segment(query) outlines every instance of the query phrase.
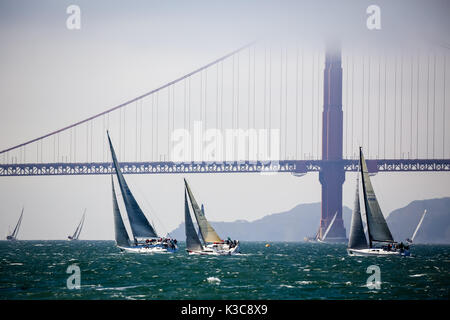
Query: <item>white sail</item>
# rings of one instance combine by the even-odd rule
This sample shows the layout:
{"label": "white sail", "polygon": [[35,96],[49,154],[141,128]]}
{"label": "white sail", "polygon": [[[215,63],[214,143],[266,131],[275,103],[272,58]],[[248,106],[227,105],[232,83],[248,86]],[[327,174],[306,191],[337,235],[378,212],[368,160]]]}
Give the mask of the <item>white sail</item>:
{"label": "white sail", "polygon": [[80,234],[83,226],[84,224],[85,214],[86,210],[85,208],[81,219],[76,229],[71,238],[71,239],[76,240],[78,240]]}
{"label": "white sail", "polygon": [[24,208],[23,206],[21,213],[21,214],[17,223],[12,233],[8,238],[17,239],[17,237],[20,227],[22,220],[23,216]]}
{"label": "white sail", "polygon": [[326,240],[326,238],[334,223],[337,216],[338,212],[336,212],[327,228],[322,238],[322,240]]}
{"label": "white sail", "polygon": [[411,239],[411,242],[413,242],[418,231],[421,226],[422,223],[424,219],[425,215],[427,211],[426,209],[425,209],[417,226],[415,230]]}

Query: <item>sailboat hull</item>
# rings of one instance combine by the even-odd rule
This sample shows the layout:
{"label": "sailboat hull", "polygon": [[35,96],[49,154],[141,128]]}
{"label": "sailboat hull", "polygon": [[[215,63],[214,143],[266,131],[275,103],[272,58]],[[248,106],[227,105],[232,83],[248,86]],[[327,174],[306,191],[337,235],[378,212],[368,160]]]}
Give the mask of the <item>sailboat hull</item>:
{"label": "sailboat hull", "polygon": [[239,241],[236,246],[230,248],[227,244],[211,244],[207,245],[204,249],[200,251],[196,251],[188,250],[187,251],[189,255],[214,255],[218,256],[219,255],[223,256],[240,254],[240,246]]}
{"label": "sailboat hull", "polygon": [[323,240],[321,239],[319,239],[315,240],[319,243],[337,244],[338,243],[347,243],[348,241],[348,239],[344,238],[329,238],[329,237]]}
{"label": "sailboat hull", "polygon": [[123,251],[131,253],[173,253],[177,251],[178,251],[178,247],[172,248],[166,248],[162,246],[154,245],[156,246],[143,246],[123,247],[119,246],[117,247]]}
{"label": "sailboat hull", "polygon": [[389,251],[378,248],[369,248],[365,249],[347,249],[348,255],[351,256],[409,256],[410,254],[408,250],[404,250],[403,252],[399,251]]}
{"label": "sailboat hull", "polygon": [[17,241],[17,239],[16,238],[11,236],[7,236],[6,239],[6,240],[11,241]]}

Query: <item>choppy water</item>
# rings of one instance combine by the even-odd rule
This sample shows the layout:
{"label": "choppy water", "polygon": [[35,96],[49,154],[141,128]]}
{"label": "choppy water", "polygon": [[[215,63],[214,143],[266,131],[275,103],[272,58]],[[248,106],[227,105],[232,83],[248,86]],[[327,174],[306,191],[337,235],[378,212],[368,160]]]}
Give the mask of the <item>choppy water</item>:
{"label": "choppy water", "polygon": [[[243,255],[222,257],[206,256],[187,256],[182,242],[176,254],[139,254],[121,253],[114,245],[114,241],[22,241],[14,242],[0,241],[0,299],[449,299],[450,279],[450,246],[417,245],[412,249],[414,257],[348,257],[344,245],[304,243],[272,243],[268,249],[263,242],[242,242]],[[73,264],[79,265],[81,274],[81,289],[67,289],[67,268]],[[369,275],[366,271],[369,265],[379,265],[381,273],[381,289],[369,289],[366,284]]]}

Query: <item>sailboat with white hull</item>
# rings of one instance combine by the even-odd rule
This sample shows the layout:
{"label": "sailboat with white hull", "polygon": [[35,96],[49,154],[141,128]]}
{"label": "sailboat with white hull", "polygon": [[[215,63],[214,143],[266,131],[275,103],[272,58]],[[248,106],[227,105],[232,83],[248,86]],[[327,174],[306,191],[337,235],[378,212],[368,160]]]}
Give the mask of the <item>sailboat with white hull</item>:
{"label": "sailboat with white hull", "polygon": [[11,234],[7,235],[6,240],[13,241],[19,240],[17,238],[17,237],[22,220],[23,216],[24,208],[22,208],[22,211],[18,221],[16,225],[16,226]]}
{"label": "sailboat with white hull", "polygon": [[[202,210],[198,205],[186,180],[184,178],[185,186],[185,220],[186,242],[186,249],[189,255],[234,255],[240,253],[240,244],[238,240],[234,240],[229,239],[225,241],[220,239],[220,238],[216,232],[207,220],[204,214],[204,209]],[[196,231],[192,220],[188,201],[188,197],[198,225],[199,232]]]}
{"label": "sailboat with white hull", "polygon": [[78,225],[74,233],[70,236],[69,234],[68,239],[70,241],[78,240],[83,227],[85,218],[86,210],[86,208],[83,213],[82,217],[79,224]]}
{"label": "sailboat with white hull", "polygon": [[[359,184],[357,179],[355,202],[352,217],[350,233],[347,251],[349,255],[362,256],[387,256],[396,255],[409,256],[409,247],[395,242],[390,231],[377,200],[370,179],[366,163],[360,147],[360,169],[361,173],[367,226],[367,230],[369,241],[369,246],[367,243],[362,223],[359,201]],[[382,245],[377,247],[375,244]]]}
{"label": "sailboat with white hull", "polygon": [[115,232],[115,238],[116,244],[122,251],[138,253],[170,253],[178,250],[177,239],[166,238],[158,236],[154,228],[147,219],[138,204],[130,190],[122,173],[108,132],[107,133],[109,144],[117,179],[130,225],[133,236],[133,241],[130,240],[129,236],[124,224],[119,207],[115,190],[113,175],[111,177],[113,201],[113,209]]}

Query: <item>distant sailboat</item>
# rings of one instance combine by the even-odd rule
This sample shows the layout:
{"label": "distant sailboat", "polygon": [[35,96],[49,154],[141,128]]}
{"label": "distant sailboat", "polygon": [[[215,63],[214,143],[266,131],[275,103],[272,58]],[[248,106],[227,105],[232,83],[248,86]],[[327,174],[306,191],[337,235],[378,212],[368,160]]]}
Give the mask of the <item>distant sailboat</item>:
{"label": "distant sailboat", "polygon": [[176,239],[164,238],[158,236],[154,228],[147,219],[138,204],[130,190],[122,173],[108,132],[107,131],[108,140],[118,183],[121,192],[133,236],[133,240],[132,244],[122,219],[115,191],[113,176],[111,177],[113,197],[113,210],[115,230],[115,235],[116,245],[122,250],[130,252],[143,253],[150,253],[155,252],[159,253],[166,252],[176,252],[178,248]]}
{"label": "distant sailboat", "polygon": [[334,242],[330,239],[328,239],[328,235],[333,226],[337,216],[338,212],[336,212],[333,217],[328,226],[325,232],[321,238],[319,236],[319,231],[316,235],[316,237],[315,239],[319,242],[323,242],[321,243],[328,242]]}
{"label": "distant sailboat", "polygon": [[18,240],[17,237],[22,220],[23,216],[24,208],[22,208],[22,211],[18,221],[15,228],[14,228],[13,232],[9,235],[7,235],[6,240],[13,241],[14,241]]}
{"label": "distant sailboat", "polygon": [[74,240],[78,240],[83,227],[85,218],[86,210],[85,208],[81,219],[81,220],[72,236],[68,236],[68,240],[72,241]]}
{"label": "distant sailboat", "polygon": [[[360,169],[361,173],[366,217],[369,243],[368,248],[366,242],[362,224],[359,203],[359,198],[358,183],[355,202],[355,206],[353,211],[349,242],[347,251],[349,255],[368,256],[405,255],[409,255],[408,247],[403,246],[403,244],[398,245],[394,240],[379,205],[373,188],[370,179],[366,162],[360,147]],[[375,244],[385,244],[380,247],[373,246]]]}
{"label": "distant sailboat", "polygon": [[[198,205],[186,180],[184,178],[185,186],[185,220],[186,242],[186,249],[189,254],[212,255],[232,255],[240,253],[240,244],[238,240],[233,241],[229,239],[225,241],[221,240],[217,233],[207,220],[204,214],[204,209],[202,210]],[[193,223],[189,207],[188,198],[189,198],[193,212],[197,222],[199,231],[198,234]]]}
{"label": "distant sailboat", "polygon": [[413,234],[411,238],[412,239],[407,239],[407,242],[412,243],[413,243],[414,240],[417,234],[417,233],[421,226],[425,216],[427,212],[427,210],[425,209]]}

